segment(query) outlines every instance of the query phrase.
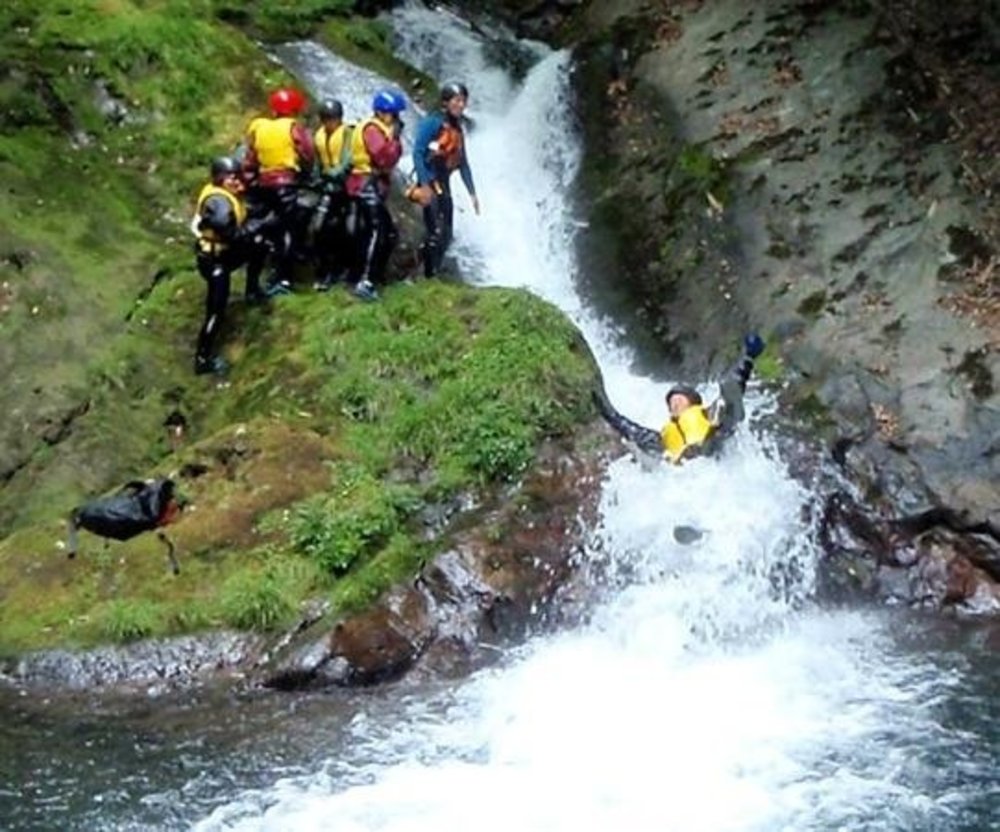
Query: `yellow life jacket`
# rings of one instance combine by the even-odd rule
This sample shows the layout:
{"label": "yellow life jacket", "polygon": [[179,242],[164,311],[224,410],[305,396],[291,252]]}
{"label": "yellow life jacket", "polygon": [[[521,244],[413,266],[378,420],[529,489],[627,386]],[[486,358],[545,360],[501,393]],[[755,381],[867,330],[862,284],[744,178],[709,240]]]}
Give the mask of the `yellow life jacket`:
{"label": "yellow life jacket", "polygon": [[351,174],[371,174],[373,170],[372,162],[368,151],[363,139],[364,133],[369,125],[375,125],[390,141],[393,137],[393,125],[388,125],[376,117],[372,116],[362,122],[354,129],[351,140],[351,156],[352,160],[351,169]]}
{"label": "yellow life jacket", "polygon": [[323,125],[316,130],[314,137],[314,142],[321,165],[321,169],[324,173],[345,163],[349,159],[350,145],[349,141],[355,127],[351,124],[342,123],[330,134]]}
{"label": "yellow life jacket", "polygon": [[292,128],[296,123],[294,119],[286,117],[278,118],[259,117],[252,121],[247,130],[249,145],[255,152],[261,173],[278,170],[300,170],[298,156],[292,136]]}
{"label": "yellow life jacket", "polygon": [[[228,200],[231,206],[238,227],[242,226],[246,219],[246,207],[244,202],[228,190],[209,182],[204,186],[199,194],[196,206],[196,217],[200,217],[204,203],[211,197],[220,196]],[[221,240],[215,230],[209,228],[197,229],[199,251],[215,254],[225,249],[226,245],[225,241]]]}
{"label": "yellow life jacket", "polygon": [[672,462],[679,463],[688,449],[704,442],[710,435],[715,427],[705,407],[701,405],[692,405],[685,410],[677,417],[670,420],[664,427],[661,433],[661,438],[665,454]]}

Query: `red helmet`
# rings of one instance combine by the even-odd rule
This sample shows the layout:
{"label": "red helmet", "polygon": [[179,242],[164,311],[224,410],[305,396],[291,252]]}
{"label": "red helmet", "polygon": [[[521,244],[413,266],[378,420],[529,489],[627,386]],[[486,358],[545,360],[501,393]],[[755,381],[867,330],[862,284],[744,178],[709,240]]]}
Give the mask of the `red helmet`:
{"label": "red helmet", "polygon": [[301,113],[306,107],[306,99],[298,90],[291,88],[280,88],[269,95],[269,106],[275,115],[284,117],[295,116]]}

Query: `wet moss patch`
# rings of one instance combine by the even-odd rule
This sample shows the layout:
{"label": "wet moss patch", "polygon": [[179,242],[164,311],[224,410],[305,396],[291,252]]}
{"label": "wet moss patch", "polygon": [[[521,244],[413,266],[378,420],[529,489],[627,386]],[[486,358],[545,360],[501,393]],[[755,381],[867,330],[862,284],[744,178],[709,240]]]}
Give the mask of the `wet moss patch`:
{"label": "wet moss patch", "polygon": [[987,349],[983,349],[967,351],[955,370],[966,379],[973,395],[981,401],[990,397],[996,392],[992,373],[987,363]]}
{"label": "wet moss patch", "polygon": [[796,310],[805,317],[811,318],[815,318],[820,316],[827,305],[827,294],[825,290],[819,290],[810,294],[799,303]]}

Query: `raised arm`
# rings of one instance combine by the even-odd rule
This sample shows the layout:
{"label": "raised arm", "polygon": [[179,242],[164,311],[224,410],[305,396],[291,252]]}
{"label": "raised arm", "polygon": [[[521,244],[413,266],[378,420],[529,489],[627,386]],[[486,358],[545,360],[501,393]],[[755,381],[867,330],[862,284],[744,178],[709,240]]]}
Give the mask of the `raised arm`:
{"label": "raised arm", "polygon": [[745,336],[743,343],[743,352],[739,360],[727,373],[720,384],[720,399],[712,405],[713,417],[716,422],[718,435],[723,436],[730,434],[746,415],[743,401],[746,385],[754,368],[754,361],[764,350],[765,344],[762,338],[755,333]]}

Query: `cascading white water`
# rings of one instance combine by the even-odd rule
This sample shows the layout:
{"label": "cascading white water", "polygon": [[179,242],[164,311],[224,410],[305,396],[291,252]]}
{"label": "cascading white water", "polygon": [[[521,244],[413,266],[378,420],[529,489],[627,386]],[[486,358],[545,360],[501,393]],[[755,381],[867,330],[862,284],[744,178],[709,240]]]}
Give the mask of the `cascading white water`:
{"label": "cascading white water", "polygon": [[[397,712],[357,716],[348,741],[311,775],[279,780],[272,787],[238,794],[198,824],[201,830],[528,830],[931,829],[949,825],[965,798],[959,787],[945,784],[922,748],[939,733],[935,709],[956,678],[893,650],[889,616],[872,612],[822,611],[809,602],[814,558],[800,509],[809,497],[788,477],[766,441],[743,428],[720,459],[651,470],[625,458],[614,464],[602,495],[603,524],[594,535],[627,575],[618,591],[577,631],[534,639],[500,665],[449,689],[397,702]],[[462,78],[472,91],[470,155],[483,206],[482,216],[458,212],[454,253],[471,282],[527,287],[571,314],[596,352],[612,398],[631,416],[652,425],[662,418],[662,392],[667,380],[636,377],[616,326],[586,306],[576,291],[573,240],[579,230],[564,196],[578,168],[580,150],[566,109],[568,56],[544,54],[520,86],[485,61],[479,39],[456,18],[419,7],[407,7],[393,18],[406,58],[442,76]],[[308,44],[283,49],[282,56],[319,94],[341,96],[353,116],[362,116],[376,80]],[[672,537],[675,524],[693,525],[705,533],[695,545],[681,546]],[[768,403],[751,396],[751,411]],[[467,204],[456,181],[456,204]]]}

